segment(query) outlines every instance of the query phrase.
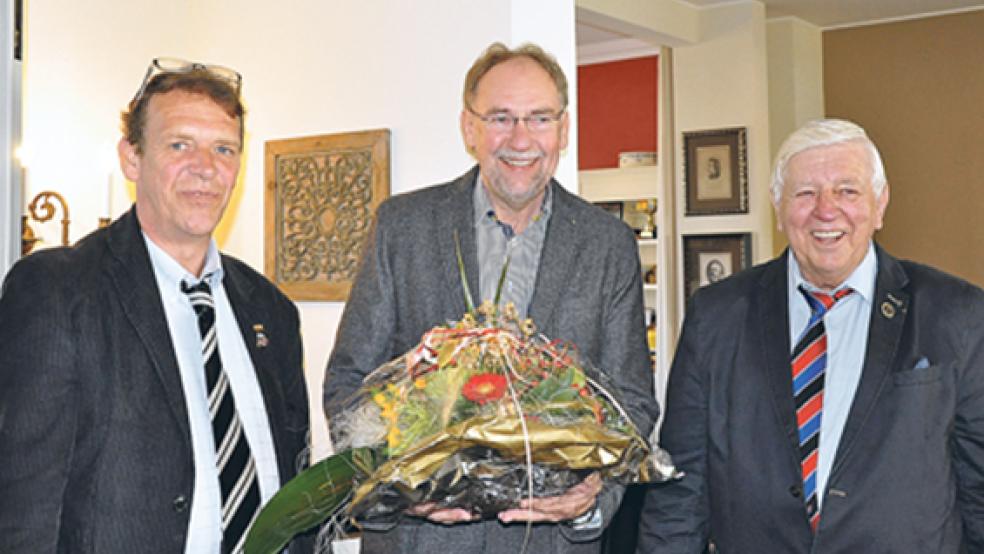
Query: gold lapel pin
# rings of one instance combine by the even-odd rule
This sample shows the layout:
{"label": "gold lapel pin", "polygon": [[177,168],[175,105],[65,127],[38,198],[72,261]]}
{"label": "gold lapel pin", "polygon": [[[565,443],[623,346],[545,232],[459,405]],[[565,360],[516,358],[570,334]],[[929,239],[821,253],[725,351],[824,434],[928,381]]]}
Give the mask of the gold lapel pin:
{"label": "gold lapel pin", "polygon": [[253,325],[253,329],[255,333],[256,337],[256,346],[259,348],[266,348],[269,344],[269,339],[267,338],[263,324],[258,323]]}
{"label": "gold lapel pin", "polygon": [[896,315],[898,309],[904,309],[904,303],[901,299],[897,298],[891,293],[887,293],[888,301],[883,302],[881,306],[881,311],[884,317],[891,319]]}

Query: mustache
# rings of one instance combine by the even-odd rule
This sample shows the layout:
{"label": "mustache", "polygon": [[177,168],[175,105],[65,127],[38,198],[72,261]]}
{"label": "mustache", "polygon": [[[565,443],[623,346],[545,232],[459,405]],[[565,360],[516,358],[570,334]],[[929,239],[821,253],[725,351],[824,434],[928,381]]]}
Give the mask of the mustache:
{"label": "mustache", "polygon": [[504,158],[516,159],[526,161],[530,161],[545,157],[545,153],[541,150],[516,151],[506,147],[495,150],[495,157],[499,159]]}

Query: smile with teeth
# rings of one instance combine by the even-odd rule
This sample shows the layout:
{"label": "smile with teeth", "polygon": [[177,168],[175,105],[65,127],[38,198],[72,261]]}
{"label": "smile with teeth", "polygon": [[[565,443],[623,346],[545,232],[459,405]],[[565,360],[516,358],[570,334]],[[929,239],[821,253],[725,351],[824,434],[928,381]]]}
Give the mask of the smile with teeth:
{"label": "smile with teeth", "polygon": [[843,231],[813,231],[811,234],[816,238],[823,240],[831,240],[839,238],[845,234]]}
{"label": "smile with teeth", "polygon": [[498,160],[510,166],[523,168],[530,166],[543,157],[541,153],[537,152],[529,153],[499,152],[497,155]]}

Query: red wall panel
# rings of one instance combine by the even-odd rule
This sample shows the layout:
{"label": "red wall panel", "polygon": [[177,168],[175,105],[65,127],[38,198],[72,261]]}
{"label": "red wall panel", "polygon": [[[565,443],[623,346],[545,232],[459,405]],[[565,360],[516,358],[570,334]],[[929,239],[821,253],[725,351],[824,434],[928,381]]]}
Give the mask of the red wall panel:
{"label": "red wall panel", "polygon": [[618,153],[625,151],[657,151],[657,96],[658,56],[647,57],[588,65],[578,67],[578,144],[579,169],[618,168]]}

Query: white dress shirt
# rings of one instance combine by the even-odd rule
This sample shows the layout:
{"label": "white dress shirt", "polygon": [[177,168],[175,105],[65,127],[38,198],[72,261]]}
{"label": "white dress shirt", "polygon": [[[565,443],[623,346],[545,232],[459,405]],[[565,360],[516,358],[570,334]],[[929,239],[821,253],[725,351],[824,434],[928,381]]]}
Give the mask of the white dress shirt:
{"label": "white dress shirt", "polygon": [[791,250],[788,255],[788,292],[790,345],[793,349],[808,322],[812,311],[798,287],[801,283],[809,290],[830,293],[845,287],[853,288],[855,292],[838,301],[824,316],[824,324],[827,337],[827,361],[819,443],[817,478],[818,506],[822,506],[829,476],[844,427],[860,380],[868,339],[868,332],[877,271],[877,259],[873,245],[869,243],[868,251],[860,264],[844,282],[833,290],[820,289],[805,280]]}
{"label": "white dress shirt", "polygon": [[[186,294],[181,291],[182,280],[193,287],[202,277],[192,275],[144,234],[162,301],[178,365],[189,418],[195,473],[190,512],[190,521],[185,548],[187,554],[219,554],[221,550],[221,497],[213,434],[208,406],[201,338],[196,315]],[[249,354],[222,283],[223,271],[218,250],[213,240],[210,245],[202,275],[209,281],[215,305],[219,352],[245,433],[255,460],[262,504],[266,503],[279,488],[280,484],[276,455],[264,402]]]}

